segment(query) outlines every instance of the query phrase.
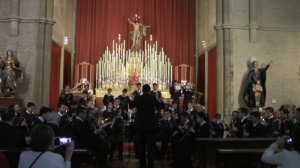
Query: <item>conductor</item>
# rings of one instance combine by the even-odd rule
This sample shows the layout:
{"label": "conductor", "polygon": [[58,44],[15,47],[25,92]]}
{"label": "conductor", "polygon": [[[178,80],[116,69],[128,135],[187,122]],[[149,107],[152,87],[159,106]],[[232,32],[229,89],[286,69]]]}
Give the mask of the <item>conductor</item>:
{"label": "conductor", "polygon": [[140,168],[146,168],[146,148],[147,150],[147,161],[148,159],[147,167],[150,168],[154,168],[154,164],[155,138],[156,133],[158,130],[158,122],[155,116],[155,112],[159,107],[159,103],[156,98],[152,95],[150,93],[151,88],[148,84],[144,84],[146,85],[143,85],[142,90],[143,94],[135,97],[133,102],[130,104],[130,108],[136,108],[136,114],[134,123],[134,127],[136,132],[137,138],[138,156],[140,163]]}

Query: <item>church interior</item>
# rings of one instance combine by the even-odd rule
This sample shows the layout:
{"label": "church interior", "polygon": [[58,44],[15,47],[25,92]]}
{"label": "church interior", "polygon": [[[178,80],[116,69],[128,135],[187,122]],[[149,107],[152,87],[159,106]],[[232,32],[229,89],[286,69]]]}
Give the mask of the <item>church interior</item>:
{"label": "church interior", "polygon": [[[297,161],[290,162],[282,159],[285,165],[300,166],[300,140],[298,131],[300,121],[300,0],[294,0],[54,0],[0,0],[0,135],[8,137],[0,142],[0,167],[38,167],[40,160],[45,159],[45,163],[52,162],[42,157],[47,154],[40,145],[34,146],[35,133],[44,132],[50,127],[56,138],[69,141],[52,149],[53,153],[49,158],[59,155],[65,167],[150,167],[186,167],[190,168],[231,167],[271,167],[283,164],[272,160],[271,150],[274,145],[288,152],[295,151],[290,157]],[[150,85],[149,94],[159,103],[153,114],[158,125],[157,134],[152,135],[148,128],[140,134],[134,123],[139,119],[139,97],[146,97],[148,91],[146,85]],[[141,136],[147,133],[147,156],[141,154]],[[42,152],[41,156],[30,154],[26,150]],[[84,130],[80,122],[84,120],[89,126]],[[153,151],[149,142],[152,137],[154,142]],[[148,158],[147,165],[143,165],[143,157]],[[151,104],[151,101],[145,101],[145,105]],[[144,118],[146,123],[149,118]]]}

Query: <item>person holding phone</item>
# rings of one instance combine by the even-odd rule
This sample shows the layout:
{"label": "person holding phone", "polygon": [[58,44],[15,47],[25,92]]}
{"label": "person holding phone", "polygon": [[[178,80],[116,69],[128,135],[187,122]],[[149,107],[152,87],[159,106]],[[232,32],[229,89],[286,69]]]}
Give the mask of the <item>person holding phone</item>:
{"label": "person holding phone", "polygon": [[48,168],[54,168],[52,167],[61,168],[70,168],[71,166],[71,159],[73,154],[74,146],[74,142],[67,143],[66,146],[65,159],[59,154],[52,152],[54,148],[54,133],[52,129],[48,126],[46,125],[36,125],[32,130],[31,134],[30,143],[30,151],[25,151],[21,153],[18,167],[21,168],[41,168],[39,167]]}
{"label": "person holding phone", "polygon": [[[275,142],[270,145],[264,152],[261,159],[262,161],[270,164],[277,165],[277,167],[284,168],[296,168],[300,167],[300,128],[296,129],[292,135],[292,137],[284,136],[280,138]],[[285,145],[291,146],[290,150],[289,150],[284,149]]]}

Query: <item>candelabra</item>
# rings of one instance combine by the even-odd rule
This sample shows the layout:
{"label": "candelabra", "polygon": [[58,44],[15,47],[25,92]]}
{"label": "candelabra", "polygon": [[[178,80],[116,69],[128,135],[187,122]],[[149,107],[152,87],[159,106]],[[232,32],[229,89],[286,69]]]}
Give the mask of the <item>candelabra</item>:
{"label": "candelabra", "polygon": [[149,42],[145,41],[144,44],[144,50],[134,51],[129,50],[131,49],[126,49],[125,40],[121,41],[121,36],[119,33],[117,42],[113,41],[112,44],[112,51],[107,47],[102,57],[98,62],[96,66],[96,77],[97,83],[96,87],[99,89],[106,89],[110,88],[115,89],[130,88],[130,86],[136,84],[137,82],[150,84],[155,83],[159,85],[161,89],[167,89],[169,85],[172,80],[172,65],[170,60],[165,53],[162,47],[158,53],[157,41],[153,42],[152,36],[151,34]]}

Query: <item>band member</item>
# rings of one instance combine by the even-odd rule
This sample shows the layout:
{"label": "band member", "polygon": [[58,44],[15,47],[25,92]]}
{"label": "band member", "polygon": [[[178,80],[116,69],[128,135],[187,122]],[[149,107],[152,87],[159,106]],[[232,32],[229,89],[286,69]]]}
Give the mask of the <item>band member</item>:
{"label": "band member", "polygon": [[114,156],[114,152],[118,147],[118,159],[122,161],[124,160],[123,157],[124,132],[123,120],[122,116],[122,112],[120,111],[116,111],[116,114],[112,121],[111,127],[111,145],[110,158],[108,159],[112,160]]}
{"label": "band member", "polygon": [[160,102],[161,104],[162,100],[162,95],[160,91],[158,89],[158,84],[157,83],[153,83],[153,89],[152,87],[153,90],[149,93],[156,98],[158,102]]}
{"label": "band member", "polygon": [[136,85],[136,89],[132,94],[132,99],[133,101],[135,97],[138,96],[142,95],[143,94],[142,90],[142,86],[141,83],[137,83]]}
{"label": "band member", "polygon": [[106,105],[106,109],[102,114],[102,116],[105,121],[112,121],[112,120],[114,116],[113,102],[108,102],[107,107]]}
{"label": "band member", "polygon": [[109,88],[108,87],[107,94],[104,95],[103,102],[103,103],[106,107],[109,102],[113,102],[114,100],[114,96],[112,94],[112,90],[113,89]]}
{"label": "band member", "polygon": [[278,119],[274,117],[274,109],[271,107],[266,107],[265,110],[265,114],[266,112],[264,123],[266,127],[267,135],[267,137],[276,137],[278,136],[278,132],[279,132],[278,128],[279,122],[278,124]]}
{"label": "band member", "polygon": [[183,89],[184,101],[184,107],[186,107],[189,101],[190,102],[191,102],[193,98],[194,94],[193,91],[193,87],[192,83],[188,82],[183,88],[182,91]]}
{"label": "band member", "polygon": [[224,136],[224,132],[226,127],[225,122],[224,124],[221,120],[221,115],[218,113],[217,113],[215,118],[213,119],[211,123],[212,129],[212,137],[217,138],[223,138]]}
{"label": "band member", "polygon": [[74,100],[74,96],[73,95],[70,91],[70,86],[65,86],[65,87],[62,91],[59,97],[59,103],[62,104],[67,104],[65,105],[70,106]]}
{"label": "band member", "polygon": [[279,129],[278,135],[281,136],[287,135],[290,136],[294,127],[292,120],[289,119],[289,112],[287,108],[284,108],[283,106],[279,108],[279,114],[278,127],[278,131]]}
{"label": "band member", "polygon": [[238,127],[238,121],[239,123],[238,118],[238,111],[233,111],[231,116],[231,120],[229,124],[228,133],[229,131],[228,137],[237,137]]}
{"label": "band member", "polygon": [[249,132],[249,137],[253,138],[262,137],[266,137],[266,130],[265,126],[261,123],[260,118],[260,113],[257,111],[253,112],[251,112],[250,115],[250,119],[252,123],[252,126],[250,131]]}
{"label": "band member", "polygon": [[82,96],[79,100],[79,105],[82,107],[87,108],[88,106],[88,104],[91,99],[90,100],[88,91],[84,90],[82,93],[84,94]]}
{"label": "band member", "polygon": [[169,90],[171,97],[175,102],[179,103],[179,97],[181,96],[182,92],[182,88],[180,84],[179,84],[175,79],[172,84],[172,85]]}
{"label": "band member", "polygon": [[248,117],[248,114],[249,110],[247,108],[241,107],[238,110],[238,115],[239,119],[237,123],[238,132],[237,130],[236,135],[239,137],[247,137],[249,136],[249,132],[252,127],[252,124]]}
{"label": "band member", "polygon": [[165,154],[168,149],[168,145],[171,141],[171,139],[173,131],[173,124],[171,120],[171,115],[172,111],[169,109],[165,109],[163,113],[163,117],[160,121],[160,128],[159,137],[161,141],[161,147],[160,156],[159,156],[161,160],[164,160]]}
{"label": "band member", "polygon": [[128,90],[127,89],[123,89],[122,92],[122,94],[118,96],[119,101],[120,99],[120,104],[122,108],[123,109],[128,112],[128,110],[130,99],[128,95],[127,94]]}

